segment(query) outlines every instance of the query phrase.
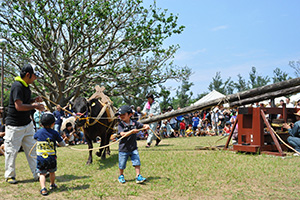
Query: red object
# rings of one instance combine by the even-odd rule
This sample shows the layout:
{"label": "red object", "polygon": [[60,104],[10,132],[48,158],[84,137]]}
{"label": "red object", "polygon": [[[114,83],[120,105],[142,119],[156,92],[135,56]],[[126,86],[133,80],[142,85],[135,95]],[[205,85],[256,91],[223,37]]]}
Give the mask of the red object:
{"label": "red object", "polygon": [[[238,122],[238,144],[233,145],[233,150],[238,151],[245,152],[262,153],[280,156],[284,156],[286,155],[282,150],[288,150],[286,146],[279,142],[273,131],[276,127],[272,127],[269,121],[266,117],[267,114],[275,118],[271,120],[280,124],[288,122],[295,121],[295,114],[300,109],[294,108],[287,108],[284,106],[281,108],[274,107],[270,108],[260,108],[262,107],[255,108],[251,107],[243,108],[239,108],[237,120],[234,124],[224,149],[227,149],[233,133],[235,128]],[[288,132],[281,127],[277,127],[276,133],[280,136],[283,141],[287,142]],[[283,119],[276,119],[278,114],[282,115]]]}
{"label": "red object", "polygon": [[184,122],[180,122],[180,130],[185,130],[186,128],[186,124]]}

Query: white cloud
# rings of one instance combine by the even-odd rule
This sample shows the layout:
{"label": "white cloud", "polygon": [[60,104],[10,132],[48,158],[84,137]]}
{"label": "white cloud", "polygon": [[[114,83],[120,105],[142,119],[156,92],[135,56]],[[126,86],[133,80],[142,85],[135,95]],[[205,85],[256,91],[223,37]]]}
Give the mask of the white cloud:
{"label": "white cloud", "polygon": [[217,31],[226,29],[229,27],[226,25],[220,25],[222,26],[218,26],[211,29],[213,31]]}
{"label": "white cloud", "polygon": [[174,60],[179,61],[189,60],[198,55],[207,51],[206,50],[205,48],[202,49],[194,51],[179,51],[175,56]]}

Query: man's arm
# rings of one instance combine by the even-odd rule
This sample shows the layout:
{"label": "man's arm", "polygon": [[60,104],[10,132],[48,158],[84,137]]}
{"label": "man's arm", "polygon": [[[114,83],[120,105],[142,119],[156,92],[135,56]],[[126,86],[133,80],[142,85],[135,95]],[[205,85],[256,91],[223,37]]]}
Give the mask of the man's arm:
{"label": "man's arm", "polygon": [[44,110],[44,105],[42,104],[37,103],[29,104],[23,104],[23,102],[22,101],[18,99],[18,100],[15,101],[15,107],[17,111],[29,111],[35,109],[42,111]]}

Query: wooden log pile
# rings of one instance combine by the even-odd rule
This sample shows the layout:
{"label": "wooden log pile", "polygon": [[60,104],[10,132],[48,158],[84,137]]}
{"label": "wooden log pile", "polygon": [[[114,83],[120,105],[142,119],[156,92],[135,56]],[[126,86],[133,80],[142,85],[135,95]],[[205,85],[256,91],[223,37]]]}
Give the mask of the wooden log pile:
{"label": "wooden log pile", "polygon": [[142,119],[141,122],[146,124],[155,122],[185,114],[190,113],[201,110],[207,109],[220,104],[229,103],[230,107],[241,106],[257,102],[264,100],[271,99],[280,96],[292,94],[300,92],[300,78],[291,79],[286,81],[276,83],[252,89],[238,93],[228,95],[224,98],[220,98],[198,105],[194,105],[183,108],[170,112],[165,113],[161,115],[154,116],[146,119]]}

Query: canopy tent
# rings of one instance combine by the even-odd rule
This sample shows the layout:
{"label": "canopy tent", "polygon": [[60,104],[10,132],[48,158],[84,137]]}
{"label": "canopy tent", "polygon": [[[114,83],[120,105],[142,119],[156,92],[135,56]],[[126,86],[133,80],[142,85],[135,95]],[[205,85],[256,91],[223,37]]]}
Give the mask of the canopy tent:
{"label": "canopy tent", "polygon": [[211,101],[216,99],[225,97],[225,95],[215,90],[211,91],[211,92],[200,99],[193,104],[191,105],[199,105],[204,103],[207,102]]}
{"label": "canopy tent", "polygon": [[293,103],[298,101],[299,99],[300,101],[300,93],[293,95],[290,97],[290,102]]}

